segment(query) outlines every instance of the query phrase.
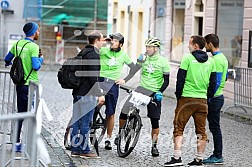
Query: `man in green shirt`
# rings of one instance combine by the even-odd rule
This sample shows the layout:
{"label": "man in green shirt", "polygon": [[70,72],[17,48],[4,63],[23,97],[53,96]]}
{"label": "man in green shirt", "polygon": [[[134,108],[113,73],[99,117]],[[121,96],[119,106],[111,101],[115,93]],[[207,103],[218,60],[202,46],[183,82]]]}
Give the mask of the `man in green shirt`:
{"label": "man in green shirt", "polygon": [[[167,59],[159,54],[160,44],[160,40],[154,37],[148,38],[145,43],[146,49],[145,56],[141,55],[138,59],[138,62],[133,70],[129,74],[126,78],[131,79],[137,71],[141,68],[141,76],[140,85],[134,91],[154,98],[154,103],[149,103],[147,106],[148,114],[147,114],[150,119],[152,127],[151,137],[152,141],[152,145],[151,152],[153,157],[159,156],[159,152],[157,148],[157,144],[159,132],[159,123],[161,112],[161,106],[162,94],[169,84],[170,65]],[[134,105],[128,100],[132,97],[129,97],[125,103],[121,111],[119,123],[119,134],[121,130],[127,119],[127,115],[131,106]],[[115,140],[115,144],[119,143],[118,142],[118,135]]]}
{"label": "man in green shirt", "polygon": [[[16,85],[17,99],[17,104],[18,112],[25,112],[27,111],[28,99],[28,89],[29,81],[31,80],[36,82],[40,82],[38,80],[38,76],[37,72],[40,68],[44,60],[42,55],[39,51],[39,46],[33,41],[38,40],[39,36],[39,28],[37,24],[33,22],[29,22],[24,25],[23,30],[26,36],[24,39],[20,40],[14,44],[8,54],[6,55],[5,60],[5,66],[11,65],[12,63],[12,59],[17,56],[20,55],[22,60],[22,63],[24,71],[24,80],[27,82],[23,85]],[[21,121],[18,121],[18,126],[16,144],[14,148],[16,152],[21,152],[22,150],[22,145],[21,141],[20,136],[22,125],[23,120],[19,120]]]}
{"label": "man in green shirt", "polygon": [[184,129],[191,116],[193,117],[195,126],[195,130],[197,137],[197,151],[196,158],[187,166],[202,166],[203,154],[205,150],[205,146],[207,141],[207,137],[205,128],[207,115],[207,98],[212,98],[214,94],[214,91],[216,83],[216,71],[215,64],[213,59],[208,57],[208,55],[202,50],[205,46],[205,39],[200,36],[191,36],[189,43],[189,49],[191,53],[186,55],[182,59],[181,64],[177,76],[176,91],[175,93],[178,101],[177,106],[175,110],[174,125],[174,130],[173,134],[174,140],[174,155],[169,162],[165,162],[164,166],[184,166],[181,159],[182,151],[181,152]]}
{"label": "man in green shirt", "polygon": [[106,110],[105,110],[107,122],[107,136],[105,136],[105,149],[107,150],[111,150],[112,148],[111,143],[112,133],[114,125],[114,116],[116,108],[119,92],[119,86],[123,81],[124,83],[129,79],[125,78],[125,80],[120,79],[121,74],[124,64],[128,65],[131,69],[134,67],[134,63],[133,63],[128,55],[128,54],[121,50],[122,45],[123,47],[124,41],[124,37],[119,33],[115,33],[110,35],[107,39],[110,43],[110,48],[104,47],[103,46],[100,50],[100,61],[101,65],[100,76],[100,83],[101,89],[103,89],[107,93],[105,97],[105,102]]}
{"label": "man in green shirt", "polygon": [[219,46],[219,39],[217,35],[213,34],[209,34],[205,36],[206,44],[206,48],[207,52],[211,52],[212,53],[214,62],[215,62],[216,68],[217,84],[216,84],[214,97],[212,99],[208,99],[208,113],[207,117],[209,124],[209,129],[213,136],[214,148],[213,154],[208,158],[204,160],[203,161],[204,164],[223,164],[222,150],[223,148],[222,139],[222,135],[220,125],[220,112],[224,102],[223,90],[226,82],[227,76],[228,65],[228,61],[224,54],[220,51]]}

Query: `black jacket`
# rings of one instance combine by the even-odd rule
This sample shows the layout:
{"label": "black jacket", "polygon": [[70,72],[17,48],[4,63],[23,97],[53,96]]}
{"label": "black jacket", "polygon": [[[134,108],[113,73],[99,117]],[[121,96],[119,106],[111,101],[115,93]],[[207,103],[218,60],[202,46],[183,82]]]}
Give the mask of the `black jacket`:
{"label": "black jacket", "polygon": [[102,95],[102,91],[100,88],[99,84],[100,68],[100,61],[99,50],[93,46],[91,45],[87,45],[79,54],[78,56],[82,56],[82,60],[83,59],[86,61],[82,61],[82,71],[80,71],[79,75],[82,76],[83,80],[82,83],[79,88],[75,89],[73,89],[72,94],[72,95],[77,96],[77,95],[80,96],[91,95],[100,96]]}

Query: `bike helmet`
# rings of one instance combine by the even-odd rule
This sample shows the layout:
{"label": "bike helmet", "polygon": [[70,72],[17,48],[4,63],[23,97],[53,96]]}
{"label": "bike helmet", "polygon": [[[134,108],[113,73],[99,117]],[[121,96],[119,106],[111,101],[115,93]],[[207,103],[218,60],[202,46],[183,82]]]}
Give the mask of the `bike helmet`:
{"label": "bike helmet", "polygon": [[145,46],[151,46],[160,47],[161,43],[160,44],[160,40],[155,37],[151,37],[145,41]]}
{"label": "bike helmet", "polygon": [[115,34],[110,34],[109,37],[110,38],[113,40],[113,39],[117,39],[119,42],[119,43],[123,45],[124,43],[124,39],[123,35],[122,35],[119,33],[113,33]]}

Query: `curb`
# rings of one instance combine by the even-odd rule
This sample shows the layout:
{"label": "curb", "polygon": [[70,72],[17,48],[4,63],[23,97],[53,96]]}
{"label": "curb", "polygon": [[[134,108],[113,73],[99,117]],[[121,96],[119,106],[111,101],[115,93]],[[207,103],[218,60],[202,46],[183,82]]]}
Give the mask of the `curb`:
{"label": "curb", "polygon": [[43,126],[42,130],[41,135],[44,141],[50,157],[51,159],[51,164],[47,165],[50,167],[59,167],[57,166],[64,167],[77,167],[73,161],[70,157],[65,151],[59,144],[56,140],[51,137],[52,136],[50,132],[48,132]]}

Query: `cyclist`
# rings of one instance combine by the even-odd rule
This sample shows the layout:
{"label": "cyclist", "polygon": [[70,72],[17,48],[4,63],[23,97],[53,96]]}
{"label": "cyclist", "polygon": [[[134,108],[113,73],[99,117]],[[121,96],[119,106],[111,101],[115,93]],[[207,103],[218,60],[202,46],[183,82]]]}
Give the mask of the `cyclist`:
{"label": "cyclist", "polygon": [[106,92],[108,92],[105,97],[105,102],[106,110],[105,110],[107,122],[107,136],[105,136],[105,148],[106,150],[110,150],[112,149],[111,142],[112,133],[114,125],[114,117],[117,101],[118,100],[119,88],[118,84],[121,83],[125,82],[129,79],[125,78],[124,80],[119,78],[120,77],[124,64],[128,65],[132,70],[134,66],[135,66],[128,55],[121,49],[124,43],[124,37],[119,33],[115,33],[110,35],[109,34],[109,38],[105,39],[108,40],[110,44],[110,48],[104,47],[103,46],[100,50],[100,60],[101,64],[100,79],[100,85],[102,89]]}
{"label": "cyclist", "polygon": [[[170,66],[168,60],[164,57],[159,54],[160,46],[160,40],[155,37],[148,38],[145,43],[146,49],[146,56],[140,55],[137,60],[137,63],[134,69],[128,76],[130,78],[140,69],[142,68],[141,72],[141,76],[140,85],[134,91],[153,97],[155,103],[149,103],[147,106],[148,114],[147,114],[150,119],[152,127],[151,137],[152,139],[152,148],[151,150],[152,156],[159,156],[159,152],[157,148],[157,144],[159,132],[159,123],[161,112],[161,106],[162,94],[169,84]],[[119,135],[121,130],[126,121],[129,109],[133,104],[129,102],[130,96],[124,105],[121,112],[119,122]],[[115,144],[118,144],[118,135],[115,140]]]}

